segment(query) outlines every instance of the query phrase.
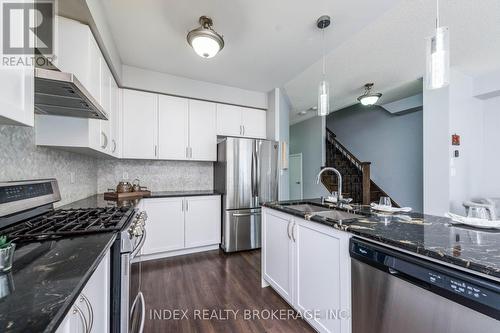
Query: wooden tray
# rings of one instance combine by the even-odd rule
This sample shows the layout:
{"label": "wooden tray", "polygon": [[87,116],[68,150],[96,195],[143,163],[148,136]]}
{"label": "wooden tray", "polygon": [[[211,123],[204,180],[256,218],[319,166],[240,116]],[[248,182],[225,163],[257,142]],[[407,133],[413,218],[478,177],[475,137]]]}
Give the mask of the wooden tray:
{"label": "wooden tray", "polygon": [[145,190],[146,191],[128,192],[124,193],[110,192],[105,192],[104,195],[104,199],[107,200],[129,200],[139,198],[146,197],[151,195],[151,191]]}

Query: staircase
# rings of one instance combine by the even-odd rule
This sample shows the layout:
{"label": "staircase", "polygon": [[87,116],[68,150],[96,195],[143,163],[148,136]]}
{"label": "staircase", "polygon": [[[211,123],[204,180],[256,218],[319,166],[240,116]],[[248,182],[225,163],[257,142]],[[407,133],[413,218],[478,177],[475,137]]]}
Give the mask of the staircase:
{"label": "staircase", "polygon": [[[358,159],[349,151],[336,139],[336,135],[328,129],[326,129],[326,167],[334,167],[341,173],[343,180],[342,196],[352,198],[354,203],[361,203],[367,205],[373,202],[378,202],[381,196],[385,196],[390,197],[377,185],[370,179],[370,168],[371,162],[363,162]],[[321,180],[324,186],[331,192],[338,190],[337,177],[331,172],[325,172],[322,176]],[[393,207],[400,207],[395,201],[391,198]]]}

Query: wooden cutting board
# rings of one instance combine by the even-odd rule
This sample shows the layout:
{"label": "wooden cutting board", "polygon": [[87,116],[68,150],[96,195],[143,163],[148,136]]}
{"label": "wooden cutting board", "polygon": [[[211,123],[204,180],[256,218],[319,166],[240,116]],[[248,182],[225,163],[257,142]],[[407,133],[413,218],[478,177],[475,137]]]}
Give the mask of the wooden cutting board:
{"label": "wooden cutting board", "polygon": [[128,192],[124,193],[110,192],[105,192],[104,195],[104,199],[107,200],[129,200],[138,198],[147,197],[151,195],[151,191],[145,190],[147,191]]}

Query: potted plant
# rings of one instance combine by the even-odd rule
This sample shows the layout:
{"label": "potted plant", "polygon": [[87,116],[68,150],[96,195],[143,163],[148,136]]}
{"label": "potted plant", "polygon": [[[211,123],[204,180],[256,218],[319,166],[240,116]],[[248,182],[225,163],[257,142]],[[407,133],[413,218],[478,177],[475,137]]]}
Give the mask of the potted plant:
{"label": "potted plant", "polygon": [[0,273],[7,272],[12,268],[12,264],[15,247],[15,244],[10,241],[7,236],[0,236]]}

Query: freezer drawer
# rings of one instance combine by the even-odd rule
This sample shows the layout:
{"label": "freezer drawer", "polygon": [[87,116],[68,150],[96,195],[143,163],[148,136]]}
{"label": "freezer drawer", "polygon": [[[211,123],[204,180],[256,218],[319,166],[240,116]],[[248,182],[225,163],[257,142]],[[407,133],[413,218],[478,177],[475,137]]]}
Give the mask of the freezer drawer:
{"label": "freezer drawer", "polygon": [[261,208],[256,209],[238,210],[225,211],[223,218],[223,232],[222,247],[225,252],[231,252],[261,248]]}

